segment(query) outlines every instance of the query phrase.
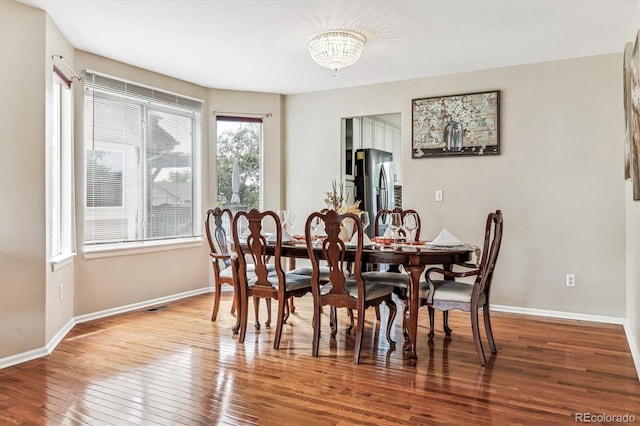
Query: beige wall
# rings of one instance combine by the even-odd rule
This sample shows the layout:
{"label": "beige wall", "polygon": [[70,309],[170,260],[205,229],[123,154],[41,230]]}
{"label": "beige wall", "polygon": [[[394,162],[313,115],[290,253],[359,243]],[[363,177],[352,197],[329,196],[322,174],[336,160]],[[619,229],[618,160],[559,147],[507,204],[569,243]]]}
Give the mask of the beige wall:
{"label": "beige wall", "polygon": [[630,181],[626,183],[625,205],[626,209],[626,252],[627,256],[626,283],[626,306],[629,343],[636,356],[634,360],[640,377],[640,343],[640,307],[639,303],[640,297],[640,262],[637,261],[640,259],[640,202],[633,200],[632,182]]}
{"label": "beige wall", "polygon": [[[625,197],[623,181],[623,124],[621,66],[622,55],[615,54],[422,79],[324,92],[287,96],[285,113],[287,207],[306,213],[323,207],[323,192],[330,188],[331,179],[340,177],[340,117],[396,112],[402,113],[403,137],[403,207],[416,209],[423,217],[424,238],[433,238],[444,227],[465,241],[481,244],[486,214],[491,210],[502,209],[505,217],[505,231],[492,300],[494,304],[625,318]],[[411,98],[496,90],[501,90],[501,156],[410,160]],[[565,287],[565,273],[575,273],[577,282],[575,289]],[[433,196],[436,189],[444,189],[444,202],[436,203]]]}
{"label": "beige wall", "polygon": [[[46,268],[46,342],[50,342],[74,317],[75,272],[74,263],[70,262],[54,272],[49,263]],[[51,154],[52,136],[50,123],[52,123],[51,111],[52,105],[52,91],[53,81],[49,70],[52,70],[54,61],[51,56],[58,55],[62,56],[70,63],[74,62],[74,50],[51,19],[47,15],[46,24],[46,68],[44,77],[46,86],[45,102],[46,110],[46,127],[44,145],[45,153],[47,160]],[[47,241],[46,248],[46,260],[51,259],[50,245],[51,209],[51,198],[52,192],[48,183],[46,189],[46,237]],[[61,61],[55,60],[56,66],[70,78],[74,75]],[[72,90],[76,90],[83,85],[73,78]],[[47,179],[51,171],[47,170]],[[59,288],[62,283],[62,290]]]}
{"label": "beige wall", "polygon": [[45,343],[45,185],[45,104],[44,100],[46,59],[45,54],[45,13],[14,2],[0,1],[0,112],[0,210],[0,358],[43,347]]}

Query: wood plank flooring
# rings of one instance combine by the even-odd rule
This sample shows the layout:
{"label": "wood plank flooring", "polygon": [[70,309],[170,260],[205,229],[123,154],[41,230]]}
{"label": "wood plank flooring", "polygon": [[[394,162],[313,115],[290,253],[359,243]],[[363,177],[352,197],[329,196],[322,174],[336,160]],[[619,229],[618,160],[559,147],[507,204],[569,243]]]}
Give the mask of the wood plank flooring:
{"label": "wood plank flooring", "polygon": [[[575,424],[575,413],[616,416],[629,415],[640,424],[640,386],[622,327],[595,323],[548,319],[495,312],[492,317],[498,353],[485,368],[479,366],[471,336],[468,314],[455,311],[449,316],[454,335],[446,339],[439,329],[432,343],[427,342],[428,320],[427,308],[421,308],[417,367],[403,361],[400,321],[396,319],[393,337],[398,347],[393,351],[384,338],[386,307],[382,307],[382,321],[377,324],[373,310],[367,312],[361,364],[352,364],[355,337],[345,334],[346,312],[339,310],[340,328],[336,339],[330,339],[328,316],[323,318],[320,356],[314,359],[311,355],[311,296],[296,300],[296,311],[285,326],[280,350],[272,349],[274,328],[248,329],[245,344],[240,344],[230,330],[236,319],[229,314],[231,296],[223,296],[218,322],[210,322],[212,295],[203,295],[171,303],[151,311],[143,310],[75,326],[51,356],[0,370],[0,425],[316,425],[455,424],[504,425]],[[262,305],[262,322],[267,316]],[[435,324],[441,328],[441,314]]]}

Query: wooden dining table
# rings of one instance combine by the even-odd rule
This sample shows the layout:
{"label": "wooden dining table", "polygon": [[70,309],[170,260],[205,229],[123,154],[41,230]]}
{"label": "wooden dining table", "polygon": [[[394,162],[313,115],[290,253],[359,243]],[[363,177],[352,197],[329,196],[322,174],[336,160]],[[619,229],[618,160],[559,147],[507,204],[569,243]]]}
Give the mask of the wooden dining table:
{"label": "wooden dining table", "polygon": [[[465,245],[450,247],[439,247],[399,245],[386,246],[376,245],[371,247],[363,249],[362,262],[368,264],[389,264],[402,265],[405,271],[409,274],[410,282],[408,293],[408,312],[409,316],[406,320],[408,340],[405,344],[403,354],[411,364],[415,364],[418,358],[416,349],[417,343],[418,316],[419,304],[419,284],[426,265],[441,265],[448,270],[453,264],[466,262],[470,260],[474,251],[473,247]],[[309,258],[306,244],[298,242],[282,243],[281,256],[293,259]],[[355,249],[348,248],[344,260],[354,260],[356,251]],[[322,250],[318,247],[318,252],[322,258]]]}

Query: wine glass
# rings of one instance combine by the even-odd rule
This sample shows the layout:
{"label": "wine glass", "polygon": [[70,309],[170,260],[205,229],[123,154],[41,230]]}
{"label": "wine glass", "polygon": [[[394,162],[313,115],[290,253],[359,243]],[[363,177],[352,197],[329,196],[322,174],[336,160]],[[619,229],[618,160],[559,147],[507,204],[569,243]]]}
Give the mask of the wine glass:
{"label": "wine glass", "polygon": [[312,243],[315,245],[319,244],[320,240],[318,233],[318,231],[321,225],[322,225],[322,221],[320,217],[316,216],[317,217],[313,217],[310,224],[311,232]]}
{"label": "wine glass", "polygon": [[402,226],[402,221],[400,213],[396,212],[393,212],[388,215],[387,221],[388,219],[388,227],[391,231],[393,236],[394,242],[397,240],[398,236],[398,232]]}
{"label": "wine glass", "polygon": [[366,228],[370,225],[370,218],[368,212],[364,211],[360,211],[358,214],[358,217],[362,225],[363,232],[365,232]]}
{"label": "wine glass", "polygon": [[287,211],[285,210],[277,210],[277,214],[279,218],[282,229],[284,232],[287,222]]}
{"label": "wine glass", "polygon": [[408,231],[409,235],[408,242],[414,242],[415,238],[414,234],[418,227],[418,218],[416,213],[407,213],[404,218],[404,228]]}
{"label": "wine glass", "polygon": [[294,233],[294,229],[295,225],[297,222],[298,215],[296,210],[286,210],[286,220],[287,222],[290,226],[290,230],[292,234]]}

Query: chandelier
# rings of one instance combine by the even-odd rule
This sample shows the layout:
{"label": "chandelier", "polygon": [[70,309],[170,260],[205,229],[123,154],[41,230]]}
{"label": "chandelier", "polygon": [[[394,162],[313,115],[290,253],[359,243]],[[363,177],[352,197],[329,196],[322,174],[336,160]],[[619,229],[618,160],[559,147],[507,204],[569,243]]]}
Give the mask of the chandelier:
{"label": "chandelier", "polygon": [[307,41],[309,53],[314,61],[321,66],[334,70],[334,78],[338,78],[338,70],[354,64],[359,59],[364,47],[366,39],[363,35],[351,31],[334,30],[317,33],[311,36]]}

